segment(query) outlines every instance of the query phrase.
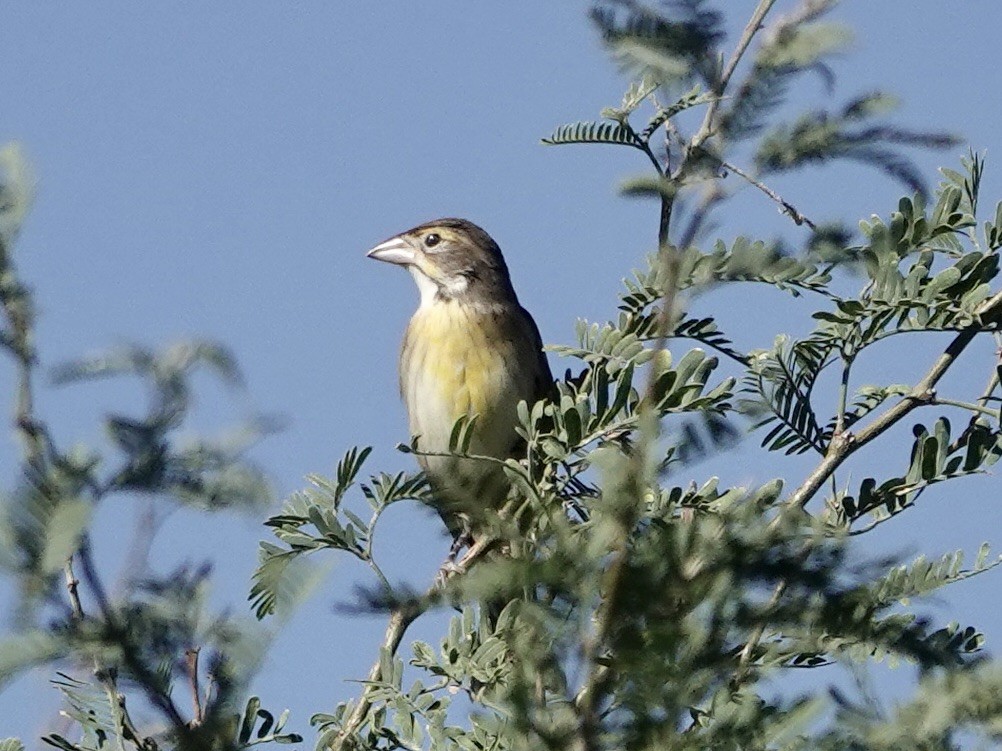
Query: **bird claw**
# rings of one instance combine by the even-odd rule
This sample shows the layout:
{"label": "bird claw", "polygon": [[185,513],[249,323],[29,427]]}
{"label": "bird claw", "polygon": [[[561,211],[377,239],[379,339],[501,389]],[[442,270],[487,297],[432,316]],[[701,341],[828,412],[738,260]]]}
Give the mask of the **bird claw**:
{"label": "bird claw", "polygon": [[442,588],[451,576],[458,574],[461,570],[457,563],[450,557],[441,565],[436,575],[434,584],[438,588]]}
{"label": "bird claw", "polygon": [[474,541],[471,533],[467,528],[456,536],[451,546],[448,556],[439,569],[435,582],[437,586],[442,586],[450,576],[460,573],[462,569],[458,562],[459,555],[462,550],[470,546]]}
{"label": "bird claw", "polygon": [[469,529],[464,529],[461,533],[456,536],[453,542],[446,562],[455,565],[458,557],[463,548],[469,547],[474,541],[473,536]]}

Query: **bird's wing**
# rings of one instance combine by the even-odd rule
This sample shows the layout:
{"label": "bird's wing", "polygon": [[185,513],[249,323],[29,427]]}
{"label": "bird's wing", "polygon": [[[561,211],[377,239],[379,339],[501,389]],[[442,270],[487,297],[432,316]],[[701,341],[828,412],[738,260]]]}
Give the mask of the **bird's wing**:
{"label": "bird's wing", "polygon": [[533,348],[536,355],[533,402],[553,395],[555,388],[554,382],[546,354],[543,350],[543,342],[537,325],[529,312],[521,308],[521,322],[526,330],[527,336],[533,343]]}

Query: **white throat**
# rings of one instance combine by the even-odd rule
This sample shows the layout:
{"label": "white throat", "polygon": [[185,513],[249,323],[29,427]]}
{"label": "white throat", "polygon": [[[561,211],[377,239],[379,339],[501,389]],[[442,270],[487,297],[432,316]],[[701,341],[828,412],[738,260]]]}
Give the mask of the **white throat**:
{"label": "white throat", "polygon": [[[417,266],[412,264],[408,268],[417,285],[420,296],[419,308],[424,308],[433,304],[439,291],[439,285],[420,270]],[[468,281],[466,277],[460,276],[445,284],[444,289],[450,297],[454,297],[462,293],[467,289]]]}
{"label": "white throat", "polygon": [[418,267],[412,264],[407,267],[415,281],[419,291],[420,297],[420,308],[424,308],[433,304],[436,295],[438,291],[438,285],[421,271]]}

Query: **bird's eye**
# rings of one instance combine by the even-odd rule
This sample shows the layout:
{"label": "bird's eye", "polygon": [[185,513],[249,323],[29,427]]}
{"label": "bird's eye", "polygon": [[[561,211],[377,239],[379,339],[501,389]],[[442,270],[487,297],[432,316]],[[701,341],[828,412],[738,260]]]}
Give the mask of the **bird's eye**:
{"label": "bird's eye", "polygon": [[431,248],[436,246],[441,242],[441,238],[439,234],[435,233],[431,233],[426,235],[424,239],[424,243],[426,247]]}

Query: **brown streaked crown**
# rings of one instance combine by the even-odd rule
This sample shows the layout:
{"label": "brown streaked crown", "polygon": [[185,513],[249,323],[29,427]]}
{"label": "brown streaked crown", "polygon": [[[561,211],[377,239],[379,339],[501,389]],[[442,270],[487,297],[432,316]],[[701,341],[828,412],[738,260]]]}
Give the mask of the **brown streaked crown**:
{"label": "brown streaked crown", "polygon": [[[487,301],[517,301],[510,279],[508,270],[499,246],[488,233],[476,224],[462,218],[443,218],[424,223],[401,234],[411,240],[424,256],[425,262],[433,268],[435,273],[429,275],[440,285],[440,296]],[[467,283],[461,292],[456,290],[462,286],[455,283],[463,280]]]}

